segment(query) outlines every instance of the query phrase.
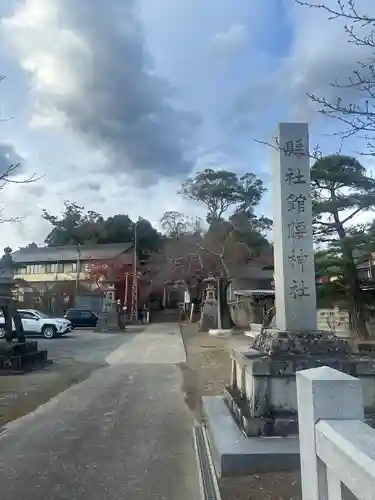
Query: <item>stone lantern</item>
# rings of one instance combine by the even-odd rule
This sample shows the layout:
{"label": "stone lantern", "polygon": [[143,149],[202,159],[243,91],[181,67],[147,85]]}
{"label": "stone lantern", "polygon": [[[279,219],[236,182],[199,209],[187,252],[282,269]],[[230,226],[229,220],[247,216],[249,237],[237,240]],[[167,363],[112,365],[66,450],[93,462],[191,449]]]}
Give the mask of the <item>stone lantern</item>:
{"label": "stone lantern", "polygon": [[217,280],[210,274],[203,282],[207,283],[206,292],[205,302],[210,301],[215,301],[216,299],[216,284]]}
{"label": "stone lantern", "polygon": [[211,329],[216,329],[218,326],[218,309],[216,295],[216,286],[217,280],[210,274],[207,278],[202,281],[207,284],[205,292],[205,297],[204,304],[202,308],[201,317],[199,324],[199,331],[207,332]]}
{"label": "stone lantern", "polygon": [[0,374],[5,373],[23,372],[44,366],[47,360],[47,351],[44,349],[39,350],[37,341],[26,341],[24,333],[22,319],[17,309],[17,305],[14,296],[15,283],[14,278],[14,273],[16,266],[11,256],[12,251],[10,247],[4,248],[4,254],[0,260],[0,309],[4,317],[4,321],[1,329],[0,342]]}

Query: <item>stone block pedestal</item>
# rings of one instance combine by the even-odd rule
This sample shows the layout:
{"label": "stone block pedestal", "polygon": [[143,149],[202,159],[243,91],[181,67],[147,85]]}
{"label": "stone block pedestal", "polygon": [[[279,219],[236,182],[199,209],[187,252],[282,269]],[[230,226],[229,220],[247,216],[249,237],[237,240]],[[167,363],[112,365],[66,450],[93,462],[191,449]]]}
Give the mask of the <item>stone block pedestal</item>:
{"label": "stone block pedestal", "polygon": [[217,329],[218,325],[217,310],[218,307],[216,299],[209,299],[211,300],[206,300],[203,306],[201,314],[201,318],[199,322],[199,332],[209,332],[210,329]]}
{"label": "stone block pedestal", "polygon": [[224,399],[236,422],[247,436],[275,436],[284,437],[298,434],[296,382],[295,375],[298,371],[323,366],[327,366],[359,378],[362,382],[366,415],[371,425],[375,412],[375,359],[368,356],[353,354],[348,344],[334,335],[325,332],[296,333],[267,330],[254,340],[253,347],[246,352],[231,351],[232,369],[231,383],[224,394]]}
{"label": "stone block pedestal", "polygon": [[235,350],[231,352],[232,369],[231,382],[222,396],[211,398],[203,398],[203,408],[210,449],[218,475],[222,476],[277,471],[296,470],[299,466],[298,411],[297,406],[296,371],[323,366],[328,366],[359,378],[362,383],[366,422],[375,427],[375,357],[352,353],[349,345],[334,335],[326,332],[285,332],[274,330],[265,330],[254,339],[252,347],[245,352]]}
{"label": "stone block pedestal", "polygon": [[246,437],[234,420],[223,400],[223,396],[205,396],[203,400],[203,410],[210,453],[212,458],[217,476],[222,477],[241,476],[269,472],[282,472],[298,470],[300,465],[299,450],[299,441],[297,437],[291,437],[284,439],[268,437]]}
{"label": "stone block pedestal", "polygon": [[18,342],[11,343],[4,341],[0,341],[0,374],[24,373],[33,370],[44,367],[47,362],[47,349],[38,349],[38,342],[34,341]]}
{"label": "stone block pedestal", "polygon": [[115,312],[103,312],[99,314],[99,319],[95,330],[102,333],[109,333],[114,332],[125,331],[125,322],[120,329],[119,325],[118,314]]}

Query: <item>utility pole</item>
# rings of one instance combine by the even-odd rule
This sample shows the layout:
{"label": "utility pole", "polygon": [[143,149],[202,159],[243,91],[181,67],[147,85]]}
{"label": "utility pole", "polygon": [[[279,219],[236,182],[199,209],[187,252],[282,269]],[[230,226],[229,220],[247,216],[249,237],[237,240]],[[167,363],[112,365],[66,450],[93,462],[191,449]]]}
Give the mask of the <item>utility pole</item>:
{"label": "utility pole", "polygon": [[77,269],[76,276],[76,298],[75,303],[77,307],[77,300],[79,293],[80,276],[80,272],[81,254],[80,247],[81,246],[77,245],[77,254],[76,265]]}
{"label": "utility pole", "polygon": [[127,318],[128,316],[128,282],[129,274],[127,271],[125,274],[125,281],[124,296],[124,300],[125,314]]}
{"label": "utility pole", "polygon": [[137,322],[138,318],[138,288],[137,265],[137,228],[138,220],[136,220],[134,228],[134,240],[133,263],[133,270],[132,289],[132,293],[131,310],[130,319]]}
{"label": "utility pole", "polygon": [[217,280],[217,303],[218,323],[218,329],[220,330],[222,329],[222,325],[221,306],[221,281],[219,277]]}

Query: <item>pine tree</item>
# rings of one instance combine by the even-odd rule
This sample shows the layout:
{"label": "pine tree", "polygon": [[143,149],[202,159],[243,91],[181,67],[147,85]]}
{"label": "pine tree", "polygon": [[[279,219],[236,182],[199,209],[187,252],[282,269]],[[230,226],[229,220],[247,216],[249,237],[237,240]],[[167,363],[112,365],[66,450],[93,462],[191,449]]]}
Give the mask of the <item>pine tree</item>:
{"label": "pine tree", "polygon": [[311,170],[315,238],[317,243],[323,244],[323,250],[317,253],[316,258],[317,273],[335,276],[335,281],[320,288],[320,293],[331,293],[345,301],[348,310],[352,330],[357,332],[358,336],[363,339],[368,338],[366,323],[366,300],[357,268],[357,263],[368,254],[371,242],[371,236],[365,225],[354,225],[356,216],[375,207],[375,180],[368,176],[365,168],[354,158],[341,155],[331,155],[317,160]]}

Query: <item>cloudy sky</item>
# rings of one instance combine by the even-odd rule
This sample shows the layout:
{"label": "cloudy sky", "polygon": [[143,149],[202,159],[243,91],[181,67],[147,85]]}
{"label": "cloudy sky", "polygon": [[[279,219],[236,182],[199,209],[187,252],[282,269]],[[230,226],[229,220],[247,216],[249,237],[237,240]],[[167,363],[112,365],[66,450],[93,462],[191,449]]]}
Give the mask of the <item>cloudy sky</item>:
{"label": "cloudy sky", "polygon": [[[127,213],[134,218],[142,216],[156,223],[166,210],[178,210],[191,215],[200,214],[200,207],[180,199],[176,193],[181,181],[193,172],[207,167],[256,172],[270,188],[271,150],[251,139],[271,140],[278,121],[309,120],[313,144],[319,143],[325,153],[335,152],[338,142],[325,134],[333,132],[338,124],[319,116],[305,92],[335,96],[336,90],[328,85],[337,78],[347,78],[361,57],[361,48],[347,42],[342,23],[329,21],[324,13],[296,6],[292,0],[65,0],[0,0],[0,74],[6,75],[0,89],[0,170],[10,163],[21,162],[20,175],[39,174],[43,179],[28,185],[9,185],[0,193],[0,202],[8,216],[25,216],[23,223],[2,226],[3,242],[16,247],[31,241],[42,243],[50,227],[40,217],[42,208],[59,214],[64,200],[71,200],[104,214]],[[271,216],[272,210],[269,194],[262,203],[261,210]],[[358,5],[375,11],[372,0],[360,0]],[[358,145],[348,141],[345,152],[351,153]]]}

